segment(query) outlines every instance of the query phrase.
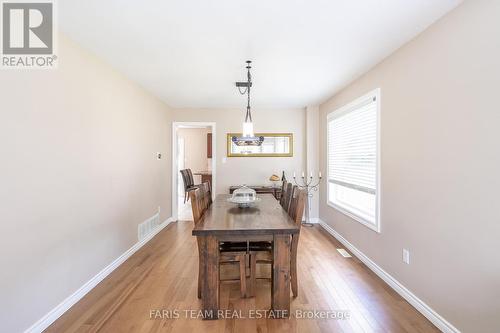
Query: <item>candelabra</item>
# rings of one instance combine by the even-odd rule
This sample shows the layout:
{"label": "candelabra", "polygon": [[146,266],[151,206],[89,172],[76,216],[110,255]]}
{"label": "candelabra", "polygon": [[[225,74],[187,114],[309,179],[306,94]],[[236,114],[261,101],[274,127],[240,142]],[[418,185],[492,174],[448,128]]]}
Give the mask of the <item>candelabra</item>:
{"label": "candelabra", "polygon": [[319,171],[318,180],[314,184],[312,171],[309,180],[302,172],[302,180],[300,185],[298,182],[295,173],[293,175],[293,179],[296,185],[300,188],[305,190],[307,199],[306,201],[305,214],[305,221],[302,225],[310,227],[314,225],[310,221],[310,201],[313,196],[313,192],[317,191],[322,178],[321,173]]}

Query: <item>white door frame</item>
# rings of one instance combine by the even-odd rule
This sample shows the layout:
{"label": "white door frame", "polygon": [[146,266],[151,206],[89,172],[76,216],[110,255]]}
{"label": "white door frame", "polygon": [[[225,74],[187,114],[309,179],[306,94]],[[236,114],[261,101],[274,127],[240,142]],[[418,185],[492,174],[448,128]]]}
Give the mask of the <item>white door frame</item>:
{"label": "white door frame", "polygon": [[176,222],[178,219],[178,172],[179,174],[177,159],[177,140],[177,130],[182,127],[206,127],[211,127],[212,131],[212,181],[211,185],[212,191],[212,196],[215,200],[216,184],[216,122],[173,122],[172,125],[172,191],[171,195],[172,207],[172,217]]}

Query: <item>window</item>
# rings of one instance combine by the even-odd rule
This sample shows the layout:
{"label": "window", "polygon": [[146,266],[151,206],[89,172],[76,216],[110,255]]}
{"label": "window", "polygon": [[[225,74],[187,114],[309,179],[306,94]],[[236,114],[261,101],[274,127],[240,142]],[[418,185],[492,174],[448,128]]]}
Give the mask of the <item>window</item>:
{"label": "window", "polygon": [[380,104],[380,90],[378,89],[329,114],[327,118],[328,162],[328,190],[327,201],[329,205],[376,231],[379,231],[379,206],[378,147],[378,123]]}

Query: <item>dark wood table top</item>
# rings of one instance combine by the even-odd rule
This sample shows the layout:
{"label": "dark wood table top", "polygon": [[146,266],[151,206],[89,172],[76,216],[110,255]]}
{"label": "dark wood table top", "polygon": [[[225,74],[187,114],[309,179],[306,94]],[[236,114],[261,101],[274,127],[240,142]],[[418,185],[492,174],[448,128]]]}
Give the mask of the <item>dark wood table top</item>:
{"label": "dark wood table top", "polygon": [[240,208],[236,205],[227,201],[230,195],[224,194],[220,194],[202,217],[201,221],[194,227],[192,234],[196,236],[217,235],[241,235],[284,234],[294,234],[299,232],[299,228],[277,201],[272,194],[261,194],[256,196],[262,199],[254,207],[246,208]]}

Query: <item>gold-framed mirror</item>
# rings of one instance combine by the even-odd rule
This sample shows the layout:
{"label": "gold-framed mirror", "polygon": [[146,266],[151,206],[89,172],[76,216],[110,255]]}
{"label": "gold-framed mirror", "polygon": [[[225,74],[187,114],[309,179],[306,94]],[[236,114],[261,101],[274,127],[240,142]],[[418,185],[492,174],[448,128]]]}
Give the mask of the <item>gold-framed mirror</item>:
{"label": "gold-framed mirror", "polygon": [[227,133],[227,157],[293,157],[293,133],[255,133],[256,137],[262,136],[264,137],[264,141],[261,146],[238,146],[232,142],[232,136],[240,137],[242,133]]}

